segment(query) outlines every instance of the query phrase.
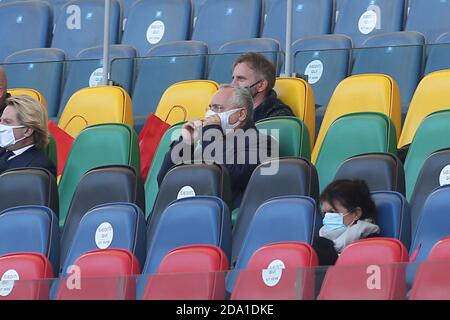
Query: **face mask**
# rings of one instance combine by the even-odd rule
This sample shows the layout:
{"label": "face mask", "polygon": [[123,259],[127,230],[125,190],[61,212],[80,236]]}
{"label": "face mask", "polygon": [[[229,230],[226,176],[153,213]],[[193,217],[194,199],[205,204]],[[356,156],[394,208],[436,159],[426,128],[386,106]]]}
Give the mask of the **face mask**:
{"label": "face mask", "polygon": [[327,229],[332,230],[347,227],[347,225],[345,225],[343,221],[345,216],[349,214],[349,213],[342,215],[339,213],[327,212],[324,217],[323,220],[323,225],[327,227]]}
{"label": "face mask", "polygon": [[8,126],[1,124],[0,125],[0,147],[6,148],[7,147],[13,145],[22,140],[26,138],[25,136],[17,140],[15,138],[14,134],[13,129],[18,128],[22,128],[25,126]]}
{"label": "face mask", "polygon": [[207,117],[213,116],[214,115],[218,115],[220,119],[221,123],[221,127],[225,130],[228,130],[236,128],[240,123],[240,121],[235,122],[237,123],[231,124],[229,122],[229,117],[235,113],[240,110],[240,108],[238,109],[234,109],[227,111],[219,113],[217,113],[211,110],[208,110],[205,115]]}
{"label": "face mask", "polygon": [[249,90],[252,96],[252,98],[254,98],[258,92],[256,91],[258,90],[254,89],[254,85],[255,86],[260,82],[263,80],[259,80],[257,81],[253,84],[247,87]]}

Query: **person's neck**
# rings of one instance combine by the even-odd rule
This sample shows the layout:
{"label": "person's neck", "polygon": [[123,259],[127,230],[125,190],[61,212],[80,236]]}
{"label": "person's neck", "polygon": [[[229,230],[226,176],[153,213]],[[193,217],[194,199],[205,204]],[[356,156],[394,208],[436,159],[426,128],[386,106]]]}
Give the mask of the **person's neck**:
{"label": "person's neck", "polygon": [[7,147],[8,150],[13,151],[18,150],[20,149],[31,145],[34,144],[33,139],[25,139],[9,147]]}
{"label": "person's neck", "polygon": [[262,93],[258,93],[254,98],[253,96],[253,103],[254,103],[253,107],[254,109],[258,107],[258,106],[262,104],[267,97],[268,96],[268,92],[263,92],[265,93],[260,92]]}

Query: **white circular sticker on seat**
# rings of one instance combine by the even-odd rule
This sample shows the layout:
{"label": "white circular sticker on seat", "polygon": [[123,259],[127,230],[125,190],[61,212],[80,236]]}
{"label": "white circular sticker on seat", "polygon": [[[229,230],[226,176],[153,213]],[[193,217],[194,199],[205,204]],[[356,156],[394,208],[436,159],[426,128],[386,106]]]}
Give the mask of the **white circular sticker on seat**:
{"label": "white circular sticker on seat", "polygon": [[177,199],[181,199],[189,197],[192,197],[196,195],[194,189],[190,186],[183,186],[178,193],[177,198]]}
{"label": "white circular sticker on seat", "polygon": [[98,248],[101,249],[105,249],[109,247],[111,245],[113,238],[114,233],[113,228],[111,224],[107,222],[102,222],[99,226],[96,231],[95,237],[95,241]]}
{"label": "white circular sticker on seat", "polygon": [[323,63],[319,60],[312,60],[307,66],[305,70],[305,75],[309,76],[308,77],[308,83],[310,84],[314,84],[318,82],[321,78],[323,74],[324,66],[323,68]]}
{"label": "white circular sticker on seat", "polygon": [[359,30],[361,33],[366,35],[371,33],[376,27],[377,23],[377,16],[376,12],[372,10],[368,10],[362,14],[359,20],[358,25]]}
{"label": "white circular sticker on seat", "polygon": [[164,35],[165,31],[165,26],[163,22],[159,20],[155,20],[157,21],[152,22],[148,28],[147,31],[146,35],[147,41],[151,44],[156,44],[160,42]]}
{"label": "white circular sticker on seat", "polygon": [[5,297],[9,295],[12,291],[14,287],[15,280],[19,280],[19,275],[16,270],[12,269],[10,269],[5,272],[2,276],[0,282],[0,296]]}
{"label": "white circular sticker on seat", "polygon": [[270,287],[273,287],[277,285],[281,279],[283,271],[285,268],[283,261],[277,259],[277,260],[272,261],[269,265],[267,269],[263,269],[262,272],[262,278],[265,284]]}
{"label": "white circular sticker on seat", "polygon": [[439,182],[440,186],[449,185],[450,183],[450,165],[446,165],[442,170],[439,177]]}
{"label": "white circular sticker on seat", "polygon": [[93,71],[89,79],[89,86],[91,87],[95,87],[100,85],[103,77],[103,68],[101,67]]}

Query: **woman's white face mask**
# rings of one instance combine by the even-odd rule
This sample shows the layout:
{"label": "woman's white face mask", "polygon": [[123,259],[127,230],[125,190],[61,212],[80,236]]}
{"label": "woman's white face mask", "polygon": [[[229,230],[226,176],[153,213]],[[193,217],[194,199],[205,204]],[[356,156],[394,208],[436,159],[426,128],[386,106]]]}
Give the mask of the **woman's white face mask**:
{"label": "woman's white face mask", "polygon": [[0,125],[0,147],[1,147],[5,148],[13,145],[21,141],[27,137],[25,135],[21,138],[16,140],[13,129],[18,128],[24,128],[24,126],[9,126],[1,124]]}

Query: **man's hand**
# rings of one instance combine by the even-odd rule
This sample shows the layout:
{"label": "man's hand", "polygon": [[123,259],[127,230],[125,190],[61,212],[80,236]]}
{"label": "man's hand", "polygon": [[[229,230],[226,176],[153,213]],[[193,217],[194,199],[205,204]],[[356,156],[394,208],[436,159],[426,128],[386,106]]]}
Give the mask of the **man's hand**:
{"label": "man's hand", "polygon": [[221,121],[219,116],[218,115],[214,115],[209,117],[208,117],[203,120],[203,126],[211,125],[215,124],[216,125],[221,125]]}
{"label": "man's hand", "polygon": [[199,130],[202,126],[203,121],[202,120],[196,119],[197,120],[193,120],[189,121],[182,126],[181,133],[184,143],[188,144],[192,144],[198,140],[199,136]]}

